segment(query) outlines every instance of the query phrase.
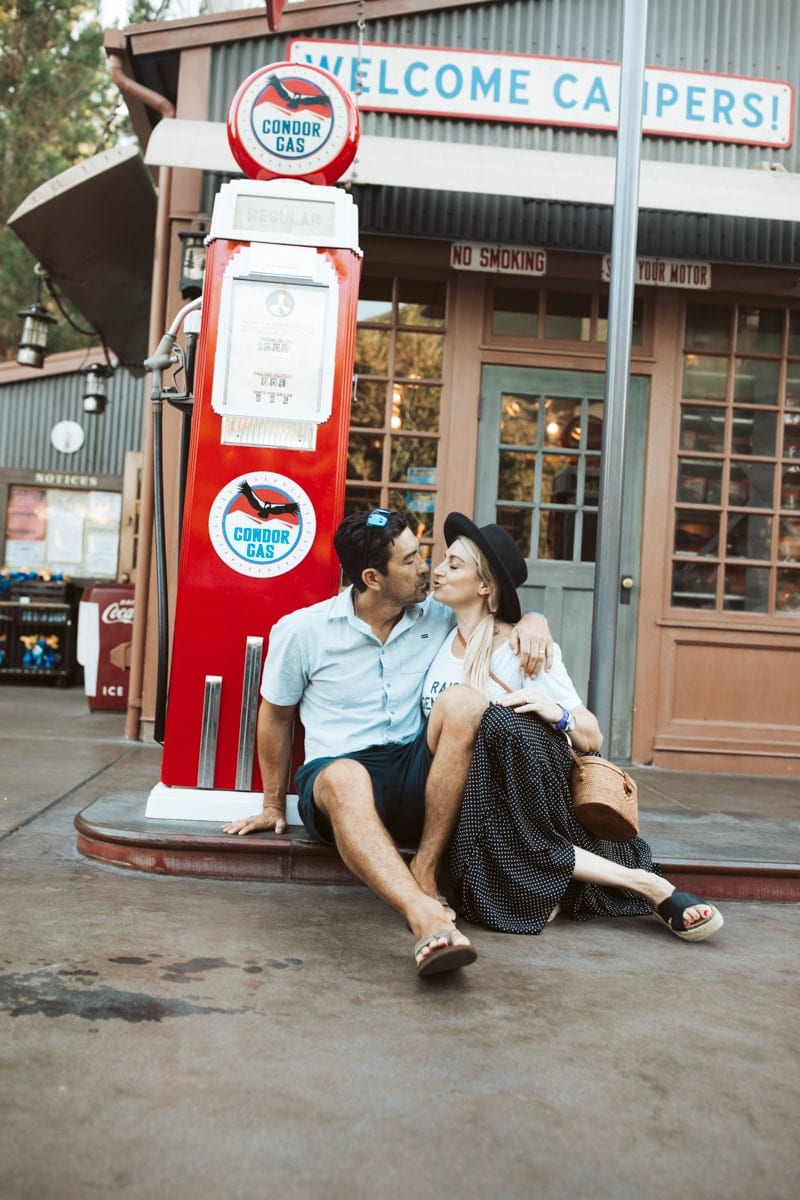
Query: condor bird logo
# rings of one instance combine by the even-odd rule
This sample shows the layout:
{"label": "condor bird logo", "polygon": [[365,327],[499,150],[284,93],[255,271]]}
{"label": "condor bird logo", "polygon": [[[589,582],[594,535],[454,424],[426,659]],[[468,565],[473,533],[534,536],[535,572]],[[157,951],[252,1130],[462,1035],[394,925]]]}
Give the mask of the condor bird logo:
{"label": "condor bird logo", "polygon": [[246,479],[239,486],[239,491],[245,498],[256,513],[264,520],[268,520],[274,516],[287,513],[294,515],[299,514],[299,504],[295,502],[287,503],[276,503],[260,501]]}
{"label": "condor bird logo", "polygon": [[256,472],[232,481],[218,494],[212,505],[209,517],[209,533],[213,547],[224,562],[238,573],[261,577],[268,577],[288,572],[305,557],[313,542],[316,530],[315,514],[308,496],[296,483],[286,477],[266,472]]}
{"label": "condor bird logo", "polygon": [[268,152],[284,159],[298,160],[317,153],[327,142],[333,127],[333,116],[330,98],[315,81],[301,77],[282,77],[272,74],[255,102],[251,117],[253,133]]}

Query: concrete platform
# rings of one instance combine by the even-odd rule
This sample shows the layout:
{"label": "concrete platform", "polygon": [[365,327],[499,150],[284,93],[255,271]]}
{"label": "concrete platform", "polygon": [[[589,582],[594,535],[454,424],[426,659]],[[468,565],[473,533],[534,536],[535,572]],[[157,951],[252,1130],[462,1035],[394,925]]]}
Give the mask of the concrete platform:
{"label": "concrete platform", "polygon": [[[24,814],[23,793],[42,798],[63,795],[71,781],[91,784],[86,805],[76,814],[76,844],[81,854],[107,865],[152,873],[249,880],[349,884],[355,882],[334,849],[311,841],[300,826],[290,826],[285,836],[265,835],[240,838],[223,835],[219,823],[152,819],[145,818],[146,798],[159,778],[160,747],[124,741],[124,715],[110,712],[90,712],[81,691],[9,685],[0,689],[0,716],[7,747],[16,737],[35,736],[35,755],[22,752],[8,762],[5,788],[12,802],[5,815]],[[689,890],[715,899],[800,900],[800,784],[797,780],[680,772],[644,767],[632,767],[639,789],[640,827],[669,878]],[[70,737],[68,760],[57,747],[59,733]]]}
{"label": "concrete platform", "polygon": [[[212,823],[149,819],[145,817],[146,794],[130,791],[103,797],[80,812],[75,819],[78,850],[88,857],[114,866],[159,874],[285,882],[357,884],[333,848],[311,840],[301,826],[288,826],[285,835],[226,836]],[[711,899],[800,900],[800,869],[796,864],[742,858],[750,845],[761,851],[749,820],[749,842],[734,835],[741,820],[720,814],[702,816],[649,811],[642,816],[642,832],[652,844],[665,873],[678,886]],[[696,836],[693,857],[664,855],[659,848],[680,845],[676,827],[688,824]],[[716,854],[700,854],[717,835]]]}

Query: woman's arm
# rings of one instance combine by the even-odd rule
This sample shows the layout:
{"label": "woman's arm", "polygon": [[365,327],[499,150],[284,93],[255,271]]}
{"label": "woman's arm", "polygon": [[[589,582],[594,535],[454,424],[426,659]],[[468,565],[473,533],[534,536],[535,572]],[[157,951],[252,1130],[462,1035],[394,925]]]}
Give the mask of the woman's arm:
{"label": "woman's arm", "polygon": [[[518,690],[508,693],[497,702],[504,706],[513,708],[520,713],[531,713],[553,726],[561,725],[568,734],[575,748],[582,751],[598,751],[603,744],[603,736],[595,716],[583,703],[568,710],[531,684]],[[569,719],[566,726],[562,724],[568,711]]]}

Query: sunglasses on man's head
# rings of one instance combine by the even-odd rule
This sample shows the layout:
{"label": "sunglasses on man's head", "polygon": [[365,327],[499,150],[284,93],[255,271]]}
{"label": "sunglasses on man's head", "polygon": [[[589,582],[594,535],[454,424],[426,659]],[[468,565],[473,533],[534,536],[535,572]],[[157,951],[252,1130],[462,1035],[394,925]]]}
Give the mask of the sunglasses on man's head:
{"label": "sunglasses on man's head", "polygon": [[384,528],[388,523],[391,513],[390,511],[382,508],[376,508],[369,513],[366,519],[365,526],[364,548],[362,572],[368,568],[371,545],[370,528]]}

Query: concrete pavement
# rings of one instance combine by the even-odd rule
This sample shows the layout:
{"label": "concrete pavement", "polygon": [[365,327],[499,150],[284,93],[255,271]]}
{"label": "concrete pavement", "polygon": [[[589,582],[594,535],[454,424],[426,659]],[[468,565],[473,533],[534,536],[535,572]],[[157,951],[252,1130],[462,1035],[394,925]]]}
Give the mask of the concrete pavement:
{"label": "concrete pavement", "polygon": [[[126,1200],[189,1195],[197,1199],[280,1195],[285,1200],[426,1200],[445,1195],[470,1200],[640,1200],[665,1195],[697,1200],[792,1200],[800,1187],[795,1138],[798,1111],[797,988],[800,905],[726,902],[725,928],[707,944],[688,946],[651,919],[578,924],[558,918],[539,938],[503,936],[469,928],[481,957],[460,975],[419,982],[414,974],[411,936],[400,919],[363,888],[158,877],[98,865],[77,854],[73,821],[79,811],[111,791],[150,784],[158,777],[158,748],[123,742],[121,716],[88,712],[80,692],[12,687],[0,689],[0,850],[4,934],[0,957],[0,1037],[3,1045],[0,1138],[4,1200],[68,1200],[112,1196]],[[739,797],[739,812],[704,814],[759,827],[757,850],[794,851],[796,791],[771,780],[776,815],[746,814],[760,783]],[[684,801],[665,793],[662,815]]]}

